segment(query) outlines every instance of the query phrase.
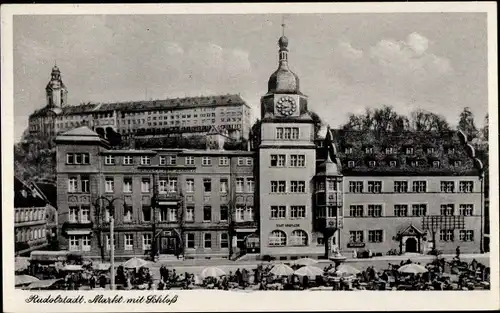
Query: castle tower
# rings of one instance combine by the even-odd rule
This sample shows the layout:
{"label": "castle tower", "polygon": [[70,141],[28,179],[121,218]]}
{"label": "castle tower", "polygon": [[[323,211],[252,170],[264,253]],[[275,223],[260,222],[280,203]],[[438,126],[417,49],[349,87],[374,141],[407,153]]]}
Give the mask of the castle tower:
{"label": "castle tower", "polygon": [[61,73],[56,64],[52,69],[51,76],[50,80],[46,87],[46,98],[48,107],[63,107],[67,105],[67,90],[61,78]]}

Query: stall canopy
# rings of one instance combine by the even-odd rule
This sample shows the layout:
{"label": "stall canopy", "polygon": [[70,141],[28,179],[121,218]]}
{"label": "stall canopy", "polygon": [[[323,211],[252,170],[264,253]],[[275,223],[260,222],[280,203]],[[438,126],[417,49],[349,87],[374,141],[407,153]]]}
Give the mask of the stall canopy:
{"label": "stall canopy", "polygon": [[40,250],[36,251],[32,251],[30,257],[31,260],[34,261],[57,262],[60,261],[58,262],[66,261],[69,254],[69,251],[43,251]]}
{"label": "stall canopy", "polygon": [[34,282],[39,281],[39,279],[35,277],[28,275],[16,275],[15,278],[15,286],[18,286],[30,284]]}
{"label": "stall canopy", "polygon": [[50,279],[48,280],[40,280],[32,283],[26,288],[29,289],[43,289],[48,288],[52,286],[56,283],[61,281],[64,279]]}

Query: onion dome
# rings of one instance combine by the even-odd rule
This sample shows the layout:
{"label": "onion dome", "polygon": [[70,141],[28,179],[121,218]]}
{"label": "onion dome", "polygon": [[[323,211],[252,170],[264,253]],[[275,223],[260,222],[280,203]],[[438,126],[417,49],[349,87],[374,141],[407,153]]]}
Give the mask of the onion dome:
{"label": "onion dome", "polygon": [[321,176],[338,176],[342,175],[339,172],[338,165],[334,162],[332,161],[329,153],[328,152],[326,160],[318,166],[318,175]]}
{"label": "onion dome", "polygon": [[291,71],[288,67],[288,38],[283,35],[279,38],[278,42],[279,48],[279,66],[277,70],[270,76],[268,83],[268,93],[300,93],[299,84],[299,79],[297,75]]}

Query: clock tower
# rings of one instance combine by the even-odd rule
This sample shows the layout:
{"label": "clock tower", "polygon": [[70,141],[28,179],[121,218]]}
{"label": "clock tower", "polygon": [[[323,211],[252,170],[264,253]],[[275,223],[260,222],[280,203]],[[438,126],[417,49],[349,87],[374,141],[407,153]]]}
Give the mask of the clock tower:
{"label": "clock tower", "polygon": [[261,254],[266,255],[284,257],[314,255],[322,253],[316,246],[316,237],[313,233],[313,215],[312,210],[313,180],[315,175],[316,157],[314,139],[314,123],[307,109],[308,101],[307,96],[301,93],[298,76],[290,70],[288,60],[288,39],[284,34],[278,39],[279,51],[279,61],[278,68],[270,77],[268,83],[268,91],[261,99],[261,131],[259,148],[259,185]]}

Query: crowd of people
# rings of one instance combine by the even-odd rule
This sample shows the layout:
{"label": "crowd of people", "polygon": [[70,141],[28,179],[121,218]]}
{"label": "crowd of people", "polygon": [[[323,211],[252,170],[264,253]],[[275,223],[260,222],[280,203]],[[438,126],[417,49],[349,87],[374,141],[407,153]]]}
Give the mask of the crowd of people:
{"label": "crowd of people", "polygon": [[[272,269],[277,264],[269,263],[260,263],[255,269],[239,268],[235,271],[224,272],[214,275],[204,276],[188,272],[178,273],[175,268],[170,268],[162,265],[159,270],[159,277],[154,277],[148,267],[130,268],[125,268],[121,265],[117,267],[115,281],[117,289],[126,290],[134,289],[151,290],[184,289],[211,289],[228,290],[241,289],[264,290],[313,290],[319,288],[327,290],[462,290],[489,289],[490,268],[474,260],[469,263],[461,261],[458,255],[453,260],[447,261],[441,258],[437,258],[425,265],[410,260],[402,261],[398,264],[389,264],[388,268],[382,269],[375,269],[372,265],[361,271],[356,271],[347,275],[338,273],[336,268],[332,263],[320,270],[319,263],[315,265],[321,275],[297,275],[296,271],[303,265],[290,264],[293,273],[285,275],[274,275]],[[72,290],[93,289],[100,288],[104,289],[109,288],[110,281],[109,270],[98,269],[93,267],[91,262],[82,266],[80,270],[66,271],[59,269],[51,270],[52,278],[61,279],[58,289]],[[424,268],[420,273],[410,273],[399,270],[408,264],[414,264]]]}

